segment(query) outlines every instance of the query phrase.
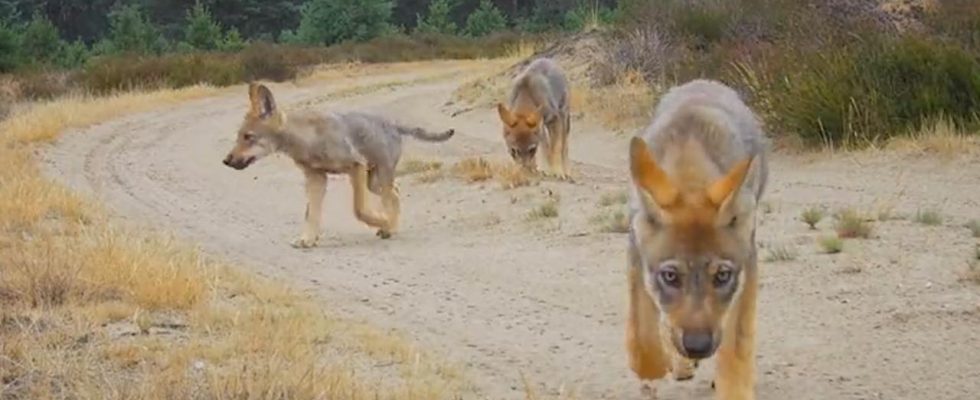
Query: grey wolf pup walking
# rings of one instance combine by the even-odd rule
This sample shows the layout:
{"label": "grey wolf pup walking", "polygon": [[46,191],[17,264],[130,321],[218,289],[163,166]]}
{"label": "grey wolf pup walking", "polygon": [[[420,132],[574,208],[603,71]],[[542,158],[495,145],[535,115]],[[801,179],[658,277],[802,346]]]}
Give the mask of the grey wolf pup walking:
{"label": "grey wolf pup walking", "polygon": [[[353,191],[354,214],[361,222],[378,229],[377,235],[386,240],[397,228],[400,211],[399,191],[394,181],[395,169],[401,154],[403,134],[426,141],[444,142],[454,135],[454,130],[437,133],[431,133],[419,128],[404,127],[377,116],[359,112],[337,113],[307,111],[287,114],[277,106],[270,90],[263,85],[252,83],[249,87],[250,106],[238,131],[236,143],[222,163],[240,171],[259,159],[275,152],[282,152],[291,157],[304,174],[307,202],[304,228],[299,238],[291,243],[296,248],[314,247],[320,236],[321,211],[327,183],[327,174],[348,174]],[[385,213],[378,213],[368,209],[366,196],[368,191],[380,195]]]}
{"label": "grey wolf pup walking", "polygon": [[570,128],[569,93],[567,80],[561,68],[553,61],[546,58],[534,60],[513,82],[508,104],[498,103],[498,113],[503,125],[503,134],[511,156],[520,165],[530,170],[536,170],[535,157],[539,144],[543,144],[550,172],[563,180],[569,177],[568,160],[568,139]]}
{"label": "grey wolf pup walking", "polygon": [[692,378],[698,360],[718,354],[715,382],[717,399],[730,400],[755,399],[755,325],[758,279],[755,213],[768,179],[767,144],[757,118],[732,89],[714,81],[696,80],[672,89],[660,101],[650,126],[630,143],[630,162],[632,185],[630,237],[628,256],[629,309],[626,330],[626,345],[631,368],[640,379],[649,380],[663,378],[669,370],[677,380]]}

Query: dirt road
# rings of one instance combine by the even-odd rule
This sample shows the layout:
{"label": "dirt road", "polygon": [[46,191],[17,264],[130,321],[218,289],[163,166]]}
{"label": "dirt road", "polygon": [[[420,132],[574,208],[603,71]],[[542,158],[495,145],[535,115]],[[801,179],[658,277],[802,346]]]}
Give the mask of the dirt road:
{"label": "dirt road", "polygon": [[[547,182],[507,191],[493,182],[470,184],[451,177],[424,184],[409,176],[400,177],[403,215],[400,235],[384,242],[352,217],[350,193],[345,177],[329,180],[324,224],[325,234],[318,249],[296,250],[287,245],[300,231],[304,205],[301,173],[285,158],[267,159],[242,172],[221,165],[247,103],[244,87],[220,96],[125,118],[66,135],[45,156],[48,174],[105,202],[120,219],[176,234],[261,274],[284,279],[322,300],[323,308],[379,326],[395,328],[417,340],[420,346],[463,366],[476,391],[465,398],[523,399],[522,373],[538,394],[575,393],[579,399],[641,399],[639,386],[628,369],[623,348],[625,234],[601,233],[590,219],[599,212],[599,197],[626,189],[626,136],[612,134],[588,122],[574,121],[570,148],[576,183]],[[763,261],[758,331],[759,399],[976,399],[980,390],[980,287],[959,280],[976,243],[961,223],[980,216],[980,160],[946,162],[885,154],[802,157],[776,156],[759,236],[764,250],[787,247],[798,254],[793,261]],[[403,69],[364,69],[362,79],[271,86],[281,104],[341,109],[364,108],[431,129],[456,128],[459,136],[442,145],[408,141],[404,159],[435,159],[450,163],[479,154],[504,159],[494,111],[480,108],[450,118],[457,105],[445,105],[455,87],[489,68],[476,63],[443,62],[418,71]],[[841,255],[820,254],[814,238],[832,231],[827,219],[813,232],[798,220],[801,209],[813,205],[877,210],[880,204],[893,204],[896,213],[910,215],[920,208],[939,209],[947,220],[943,226],[928,227],[903,219],[875,222],[875,238],[848,242]],[[709,399],[714,364],[708,362],[693,381],[660,384],[659,399]],[[551,194],[560,197],[558,218],[530,221],[525,215]]]}

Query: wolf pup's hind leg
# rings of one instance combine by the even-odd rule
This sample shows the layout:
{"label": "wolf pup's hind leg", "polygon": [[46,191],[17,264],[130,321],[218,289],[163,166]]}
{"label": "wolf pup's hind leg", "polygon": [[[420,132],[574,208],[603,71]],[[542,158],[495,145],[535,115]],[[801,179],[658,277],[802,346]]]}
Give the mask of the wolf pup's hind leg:
{"label": "wolf pup's hind leg", "polygon": [[355,217],[359,220],[372,227],[379,228],[378,236],[385,239],[390,237],[388,220],[385,215],[381,215],[369,209],[367,203],[368,181],[368,175],[367,170],[364,165],[357,164],[350,172],[350,178],[353,195],[354,211]]}

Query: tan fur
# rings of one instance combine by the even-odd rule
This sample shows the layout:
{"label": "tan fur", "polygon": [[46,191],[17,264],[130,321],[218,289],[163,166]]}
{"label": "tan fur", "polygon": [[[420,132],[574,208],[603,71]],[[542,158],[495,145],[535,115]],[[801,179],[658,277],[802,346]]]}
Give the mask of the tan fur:
{"label": "tan fur", "polygon": [[503,137],[512,157],[518,164],[529,170],[537,170],[536,160],[537,150],[541,147],[549,169],[549,173],[562,179],[571,178],[568,163],[568,138],[570,130],[570,117],[567,84],[564,74],[558,65],[549,59],[543,58],[534,61],[514,80],[508,104],[497,103],[498,116],[503,124]]}
{"label": "tan fur", "polygon": [[[238,133],[236,143],[224,160],[225,165],[237,169],[244,169],[258,159],[274,152],[283,152],[291,157],[304,174],[307,203],[302,234],[292,244],[295,248],[316,247],[320,234],[320,224],[328,174],[348,174],[353,194],[354,215],[367,225],[377,229],[377,236],[388,239],[397,229],[401,206],[398,188],[394,181],[395,169],[401,153],[401,136],[407,135],[422,140],[436,142],[448,140],[454,134],[453,130],[440,133],[430,133],[418,128],[407,128],[373,115],[355,112],[337,113],[298,112],[288,116],[277,107],[271,91],[263,85],[251,84],[248,91],[250,104]],[[371,210],[367,204],[369,191],[381,197],[384,213]]]}
{"label": "tan fur", "polygon": [[630,145],[630,167],[634,191],[631,213],[631,238],[629,256],[629,307],[626,328],[626,345],[631,368],[643,380],[661,379],[671,370],[676,379],[689,379],[693,374],[697,359],[718,355],[716,382],[717,398],[727,400],[754,399],[755,312],[758,283],[755,243],[755,208],[768,176],[762,133],[754,116],[728,87],[709,81],[695,81],[675,89],[662,100],[650,127],[643,135],[633,138]]}

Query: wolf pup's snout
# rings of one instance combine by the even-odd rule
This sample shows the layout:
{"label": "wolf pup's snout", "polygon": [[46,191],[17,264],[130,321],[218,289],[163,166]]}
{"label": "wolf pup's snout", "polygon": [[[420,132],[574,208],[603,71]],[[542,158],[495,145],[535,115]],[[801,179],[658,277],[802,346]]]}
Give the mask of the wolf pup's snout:
{"label": "wolf pup's snout", "polygon": [[699,332],[694,332],[690,333],[684,333],[682,339],[682,343],[684,350],[688,357],[695,359],[707,358],[709,356],[714,352],[714,341],[712,335],[709,333]]}

